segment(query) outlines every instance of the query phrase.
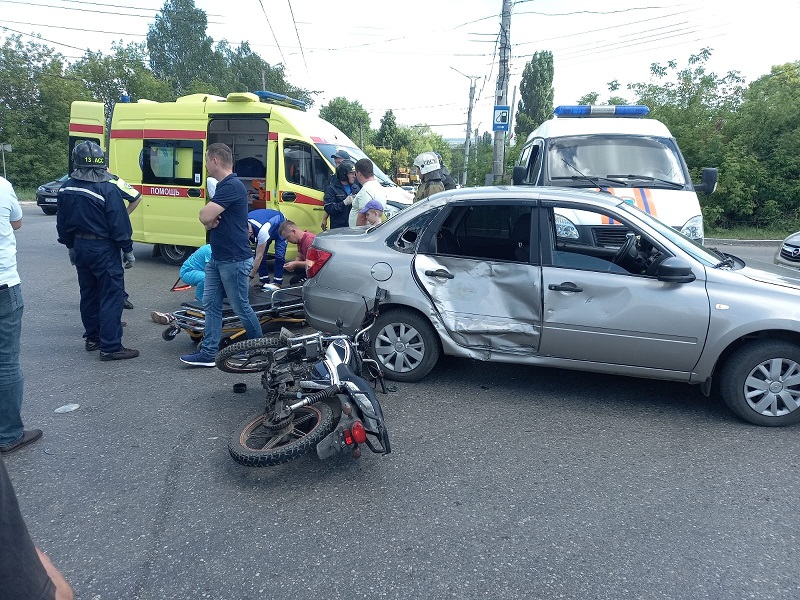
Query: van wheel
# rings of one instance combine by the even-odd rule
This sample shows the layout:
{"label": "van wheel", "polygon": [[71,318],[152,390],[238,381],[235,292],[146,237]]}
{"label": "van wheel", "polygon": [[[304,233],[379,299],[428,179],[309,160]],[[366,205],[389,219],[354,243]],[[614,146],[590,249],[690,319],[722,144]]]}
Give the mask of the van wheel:
{"label": "van wheel", "polygon": [[159,244],[158,249],[163,260],[168,264],[175,266],[180,266],[195,250],[194,248],[186,246],[175,245]]}
{"label": "van wheel", "polygon": [[371,330],[370,354],[381,366],[387,379],[406,382],[415,382],[420,380],[432,370],[438,360],[440,352],[439,339],[431,324],[423,317],[414,312],[400,309],[380,314]]}

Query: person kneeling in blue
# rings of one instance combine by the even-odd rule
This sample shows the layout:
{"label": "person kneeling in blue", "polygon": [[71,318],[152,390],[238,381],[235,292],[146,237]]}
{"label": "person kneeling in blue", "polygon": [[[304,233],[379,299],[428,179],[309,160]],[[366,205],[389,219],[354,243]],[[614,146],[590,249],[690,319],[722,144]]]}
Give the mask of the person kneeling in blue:
{"label": "person kneeling in blue", "polygon": [[251,242],[256,244],[256,251],[252,269],[249,278],[254,279],[257,275],[260,283],[265,291],[271,288],[268,262],[265,259],[265,255],[271,244],[275,242],[274,276],[273,280],[275,285],[279,287],[283,284],[283,272],[287,242],[279,233],[280,225],[286,220],[284,215],[279,211],[270,209],[256,209],[248,213],[248,223]]}
{"label": "person kneeling in blue", "polygon": [[[206,264],[212,259],[211,244],[207,244],[197,249],[193,254],[189,256],[180,268],[180,279],[187,284],[196,287],[195,294],[198,301],[202,304],[204,291],[205,275]],[[151,318],[154,322],[167,325],[176,319],[171,313],[155,311],[151,311]]]}

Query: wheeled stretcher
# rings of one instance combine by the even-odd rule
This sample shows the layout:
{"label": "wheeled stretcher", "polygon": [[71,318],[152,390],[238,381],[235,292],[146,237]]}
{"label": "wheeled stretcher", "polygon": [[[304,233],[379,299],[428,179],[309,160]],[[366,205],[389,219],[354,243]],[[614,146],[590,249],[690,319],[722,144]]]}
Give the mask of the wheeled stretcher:
{"label": "wheeled stretcher", "polygon": [[[263,291],[256,287],[251,288],[249,293],[250,303],[258,318],[265,333],[277,331],[282,327],[301,327],[305,325],[302,292],[302,285],[273,291]],[[205,312],[200,302],[183,302],[180,309],[172,313],[174,319],[162,333],[162,338],[167,341],[171,341],[183,330],[187,332],[193,342],[200,342],[204,336],[205,322]],[[240,320],[225,299],[223,303],[221,348],[233,343],[247,338],[247,333]]]}

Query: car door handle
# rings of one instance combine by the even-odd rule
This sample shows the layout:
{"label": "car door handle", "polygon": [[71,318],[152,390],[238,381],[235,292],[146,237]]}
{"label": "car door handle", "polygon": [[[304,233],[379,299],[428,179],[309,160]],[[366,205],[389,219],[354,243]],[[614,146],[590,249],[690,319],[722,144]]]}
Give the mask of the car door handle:
{"label": "car door handle", "polygon": [[565,282],[561,284],[549,284],[548,289],[553,291],[576,292],[581,292],[584,290],[571,282]]}
{"label": "car door handle", "polygon": [[437,277],[448,279],[453,279],[454,275],[443,269],[439,269],[435,271],[431,270],[427,270],[424,272],[426,276]]}
{"label": "car door handle", "polygon": [[290,192],[286,191],[288,192],[282,192],[281,197],[282,201],[289,202],[295,202],[296,200],[296,193],[294,192]]}
{"label": "car door handle", "polygon": [[197,198],[201,196],[201,190],[197,188],[189,188],[186,194],[190,197]]}

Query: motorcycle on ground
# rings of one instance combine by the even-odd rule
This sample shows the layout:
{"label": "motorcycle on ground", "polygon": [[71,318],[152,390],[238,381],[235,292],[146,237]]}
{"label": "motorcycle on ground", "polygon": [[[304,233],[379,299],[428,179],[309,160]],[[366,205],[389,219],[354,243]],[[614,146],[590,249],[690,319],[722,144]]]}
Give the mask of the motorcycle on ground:
{"label": "motorcycle on ground", "polygon": [[382,409],[374,390],[379,384],[386,393],[382,372],[377,362],[367,357],[366,352],[369,345],[369,330],[377,318],[379,305],[386,295],[386,291],[378,288],[372,309],[367,305],[363,326],[353,335],[326,335],[320,332],[293,337],[291,332],[285,329],[277,336],[246,340],[232,344],[217,353],[216,366],[227,373],[261,373],[261,385],[266,391],[266,405],[263,413],[249,418],[238,427],[229,440],[228,448],[233,459],[242,465],[256,467],[279,465],[299,457],[315,447],[320,460],[350,449],[354,458],[360,458],[363,445],[378,454],[389,454],[391,449]]}

